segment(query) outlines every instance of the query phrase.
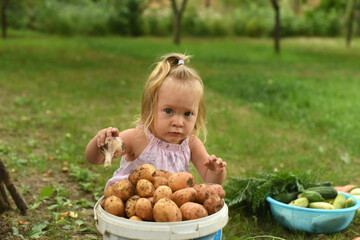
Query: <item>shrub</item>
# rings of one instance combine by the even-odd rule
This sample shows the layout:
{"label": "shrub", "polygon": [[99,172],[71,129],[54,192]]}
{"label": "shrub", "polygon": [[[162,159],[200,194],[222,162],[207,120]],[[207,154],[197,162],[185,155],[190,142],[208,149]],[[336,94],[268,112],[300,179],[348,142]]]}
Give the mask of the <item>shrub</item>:
{"label": "shrub", "polygon": [[158,9],[150,8],[146,10],[145,10],[143,15],[144,21],[144,33],[150,35],[161,36],[165,36],[171,34],[172,30],[172,14],[171,9]]}

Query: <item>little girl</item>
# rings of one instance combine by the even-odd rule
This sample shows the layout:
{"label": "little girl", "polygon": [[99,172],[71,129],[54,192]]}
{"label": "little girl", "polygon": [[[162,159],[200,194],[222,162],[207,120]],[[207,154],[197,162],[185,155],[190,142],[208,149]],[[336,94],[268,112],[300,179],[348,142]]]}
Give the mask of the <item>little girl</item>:
{"label": "little girl", "polygon": [[120,137],[125,146],[120,164],[120,168],[115,171],[113,177],[108,181],[106,186],[125,178],[138,166],[148,163],[160,170],[166,170],[174,173],[188,171],[190,159],[204,182],[221,184],[226,179],[226,163],[214,155],[209,155],[198,136],[201,131],[206,139],[204,91],[203,83],[196,71],[187,66],[188,56],[174,53],[164,56],[150,75],[143,92],[142,100],[141,115],[137,122],[137,127],[120,132],[117,128],[110,127],[100,130],[97,134],[88,144],[85,151],[85,155],[88,161],[94,164],[104,164],[104,155],[98,151],[104,145],[105,139],[113,137]]}

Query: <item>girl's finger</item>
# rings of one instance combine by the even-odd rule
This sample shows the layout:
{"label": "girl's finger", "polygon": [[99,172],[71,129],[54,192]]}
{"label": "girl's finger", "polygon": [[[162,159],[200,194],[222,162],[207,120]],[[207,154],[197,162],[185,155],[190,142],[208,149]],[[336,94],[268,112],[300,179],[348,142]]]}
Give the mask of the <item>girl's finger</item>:
{"label": "girl's finger", "polygon": [[114,136],[118,136],[119,134],[119,130],[117,128],[113,128],[112,131],[112,135]]}
{"label": "girl's finger", "polygon": [[112,137],[112,129],[114,128],[110,127],[106,130],[106,139],[108,139]]}
{"label": "girl's finger", "polygon": [[104,145],[105,139],[105,135],[102,131],[98,133],[98,147],[102,147]]}

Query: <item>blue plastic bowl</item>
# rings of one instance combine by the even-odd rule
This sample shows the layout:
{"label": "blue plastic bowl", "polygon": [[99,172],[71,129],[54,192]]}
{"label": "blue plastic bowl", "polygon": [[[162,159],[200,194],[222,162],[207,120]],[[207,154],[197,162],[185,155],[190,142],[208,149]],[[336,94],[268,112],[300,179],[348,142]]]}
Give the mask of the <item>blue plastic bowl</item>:
{"label": "blue plastic bowl", "polygon": [[271,212],[274,218],[282,225],[292,230],[303,231],[311,233],[332,233],[341,231],[346,228],[352,221],[357,209],[360,208],[360,201],[352,195],[341,192],[338,192],[345,195],[346,199],[350,197],[355,200],[355,204],[353,207],[341,209],[329,210],[319,209],[305,208],[293,206],[279,202],[270,197],[266,198],[270,205]]}

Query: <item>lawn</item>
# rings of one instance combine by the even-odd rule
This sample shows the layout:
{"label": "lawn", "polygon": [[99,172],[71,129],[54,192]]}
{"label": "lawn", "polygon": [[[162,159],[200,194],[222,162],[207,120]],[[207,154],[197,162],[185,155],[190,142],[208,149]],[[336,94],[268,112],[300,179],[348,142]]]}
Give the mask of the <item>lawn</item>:
{"label": "lawn", "polygon": [[[0,216],[1,239],[12,239],[13,235],[28,237],[37,235],[42,239],[99,239],[93,224],[92,206],[101,195],[105,183],[117,167],[117,160],[109,170],[87,163],[83,154],[87,143],[100,129],[110,126],[126,129],[133,126],[134,117],[139,114],[142,89],[155,61],[162,55],[174,51],[193,55],[191,65],[198,70],[206,86],[208,133],[206,145],[208,151],[222,157],[228,164],[228,176],[246,177],[258,172],[272,172],[277,170],[296,171],[308,171],[322,181],[331,181],[333,185],[360,184],[358,168],[360,161],[360,110],[360,71],[360,40],[356,39],[350,49],[346,48],[344,39],[284,39],[281,43],[281,54],[274,54],[272,41],[267,39],[228,38],[224,39],[184,39],[180,46],[173,45],[170,38],[122,38],[118,37],[96,38],[65,38],[31,33],[11,32],[10,37],[0,42],[0,158],[5,162],[12,177],[31,208],[26,216],[21,216],[15,211],[10,211]],[[230,211],[230,220],[224,231],[224,239],[254,239],[271,235],[277,239],[350,239],[360,235],[360,219],[354,219],[350,227],[340,233],[325,235],[311,235],[290,231],[276,224],[270,217],[258,218],[245,211],[239,212]],[[195,170],[191,168],[197,182],[201,181]],[[22,226],[17,220],[30,223]],[[78,216],[70,215],[74,211]]]}

